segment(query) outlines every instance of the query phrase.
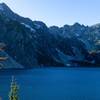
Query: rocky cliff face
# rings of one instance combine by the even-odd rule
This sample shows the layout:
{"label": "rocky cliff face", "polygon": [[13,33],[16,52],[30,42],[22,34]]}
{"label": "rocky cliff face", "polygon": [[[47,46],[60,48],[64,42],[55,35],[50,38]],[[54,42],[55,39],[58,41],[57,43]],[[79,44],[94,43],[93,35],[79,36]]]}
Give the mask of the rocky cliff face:
{"label": "rocky cliff face", "polygon": [[[49,28],[42,22],[38,21],[33,21],[27,18],[24,18],[14,13],[7,5],[3,3],[4,4],[0,4],[0,42],[2,42],[6,44],[6,48],[5,53],[10,57],[17,63],[25,68],[30,68],[44,66],[83,66],[100,65],[99,61],[100,61],[98,53],[96,53],[97,52],[99,51],[100,47],[100,33],[100,28],[99,24],[90,27],[78,24],[79,23],[76,23],[73,25],[72,26],[66,25],[62,27],[53,26]],[[96,51],[95,52],[94,56],[90,53],[94,51]]]}

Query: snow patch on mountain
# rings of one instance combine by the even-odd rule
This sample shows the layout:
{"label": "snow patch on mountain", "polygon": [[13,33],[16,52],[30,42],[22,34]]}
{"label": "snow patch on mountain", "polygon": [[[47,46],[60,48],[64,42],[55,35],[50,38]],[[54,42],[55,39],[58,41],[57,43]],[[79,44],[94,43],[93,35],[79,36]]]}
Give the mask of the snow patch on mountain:
{"label": "snow patch on mountain", "polygon": [[37,31],[30,26],[24,23],[20,23],[23,25],[27,28],[28,28],[33,32],[35,33]]}
{"label": "snow patch on mountain", "polygon": [[75,59],[71,56],[67,55],[66,55],[58,49],[56,49],[60,58],[61,62],[62,62],[67,66],[71,66],[72,65],[71,60]]}
{"label": "snow patch on mountain", "polygon": [[35,23],[34,26],[35,24],[36,29],[40,29],[41,27],[41,25]]}

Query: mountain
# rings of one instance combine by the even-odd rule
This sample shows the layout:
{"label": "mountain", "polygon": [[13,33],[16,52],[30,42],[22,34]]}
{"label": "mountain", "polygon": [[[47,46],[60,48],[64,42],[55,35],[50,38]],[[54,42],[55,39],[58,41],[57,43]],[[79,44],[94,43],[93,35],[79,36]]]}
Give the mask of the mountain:
{"label": "mountain", "polygon": [[[18,68],[26,68],[41,67],[56,66],[54,67],[63,66],[98,66],[100,65],[99,60],[100,62],[100,56],[99,58],[100,52],[99,54],[100,44],[100,27],[98,23],[98,25],[88,26],[81,25],[78,23],[73,24],[75,25],[65,25],[62,27],[53,26],[51,27],[47,27],[46,24],[40,21],[33,21],[28,18],[25,18],[20,16],[12,11],[6,4],[2,3],[1,5],[0,3],[0,42],[6,44],[6,50],[4,51],[8,57],[9,59],[13,60],[14,67],[15,69],[17,64]],[[10,62],[8,63],[12,65],[12,61],[8,61]]]}

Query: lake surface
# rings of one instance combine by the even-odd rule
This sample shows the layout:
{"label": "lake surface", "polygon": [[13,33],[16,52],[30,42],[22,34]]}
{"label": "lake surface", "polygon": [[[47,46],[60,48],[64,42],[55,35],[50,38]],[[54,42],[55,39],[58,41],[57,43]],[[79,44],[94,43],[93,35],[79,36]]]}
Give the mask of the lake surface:
{"label": "lake surface", "polygon": [[0,95],[3,99],[4,100],[9,100],[8,97],[9,89],[10,91],[11,76],[14,75],[16,79],[19,86],[20,86],[19,90],[20,100],[100,100],[100,69],[90,68],[92,69],[86,68],[43,68],[39,69],[23,70],[19,70],[13,71],[15,70],[10,70],[0,71]]}

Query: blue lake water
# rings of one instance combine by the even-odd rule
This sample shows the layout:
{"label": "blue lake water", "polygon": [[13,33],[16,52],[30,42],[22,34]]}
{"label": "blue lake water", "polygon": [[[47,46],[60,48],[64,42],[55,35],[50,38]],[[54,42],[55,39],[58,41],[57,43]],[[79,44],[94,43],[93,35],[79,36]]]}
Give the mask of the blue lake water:
{"label": "blue lake water", "polygon": [[19,91],[19,96],[20,100],[100,100],[100,69],[92,68],[88,69],[90,68],[42,68],[40,69],[23,70],[19,70],[13,71],[15,70],[10,70],[0,71],[0,95],[3,99],[4,100],[8,100],[8,94],[10,89],[11,77],[13,75],[14,75],[16,79],[19,86],[20,86]]}

